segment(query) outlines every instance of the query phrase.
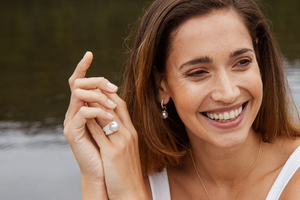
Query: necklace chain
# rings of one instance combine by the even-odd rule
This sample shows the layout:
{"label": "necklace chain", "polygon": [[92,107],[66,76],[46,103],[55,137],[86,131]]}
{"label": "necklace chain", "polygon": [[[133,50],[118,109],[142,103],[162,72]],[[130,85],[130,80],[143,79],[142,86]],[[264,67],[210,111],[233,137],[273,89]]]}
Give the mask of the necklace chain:
{"label": "necklace chain", "polygon": [[[259,150],[254,163],[251,169],[251,170],[244,181],[236,196],[234,200],[236,200],[237,199],[245,184],[254,170],[255,167],[261,151],[262,141],[260,141],[260,143]],[[197,174],[204,189],[207,196],[209,200],[211,200],[210,196],[208,192],[200,175],[197,169],[192,153],[191,149],[190,152],[190,153],[194,167]]]}

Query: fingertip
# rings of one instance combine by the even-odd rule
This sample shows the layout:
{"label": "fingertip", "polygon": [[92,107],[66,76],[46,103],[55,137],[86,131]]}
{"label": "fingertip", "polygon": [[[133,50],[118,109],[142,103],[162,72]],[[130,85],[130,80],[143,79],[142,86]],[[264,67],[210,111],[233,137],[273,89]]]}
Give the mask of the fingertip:
{"label": "fingertip", "polygon": [[113,109],[118,105],[116,103],[109,99],[108,98],[108,103],[111,108]]}
{"label": "fingertip", "polygon": [[110,82],[107,82],[107,86],[109,89],[110,90],[114,92],[116,92],[118,88],[117,86]]}
{"label": "fingertip", "polygon": [[[91,64],[93,59],[93,55],[92,52],[88,51],[84,54],[84,56],[83,57],[78,64],[78,66],[80,70],[80,71],[84,71],[84,72],[89,68]],[[79,77],[82,78],[85,76],[85,73],[83,77]]]}
{"label": "fingertip", "polygon": [[88,60],[88,63],[92,63],[91,62],[93,58],[93,56],[92,52],[88,51],[86,51],[86,52],[83,56],[81,60],[79,62],[77,66],[77,67],[80,66],[85,65]]}
{"label": "fingertip", "polygon": [[86,52],[83,57],[84,58],[88,55],[93,55],[91,51],[86,51]]}
{"label": "fingertip", "polygon": [[109,112],[107,112],[107,115],[108,119],[113,119],[115,116]]}

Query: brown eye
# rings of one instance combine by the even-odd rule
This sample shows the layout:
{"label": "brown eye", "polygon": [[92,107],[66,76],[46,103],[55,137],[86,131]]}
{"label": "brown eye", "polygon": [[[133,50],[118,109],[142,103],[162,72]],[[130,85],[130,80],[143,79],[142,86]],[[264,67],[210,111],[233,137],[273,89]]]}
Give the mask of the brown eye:
{"label": "brown eye", "polygon": [[235,65],[242,66],[246,66],[251,63],[251,60],[245,59],[240,61]]}
{"label": "brown eye", "polygon": [[187,76],[192,77],[200,77],[206,74],[207,72],[203,70],[198,70],[200,71],[196,71],[188,73]]}

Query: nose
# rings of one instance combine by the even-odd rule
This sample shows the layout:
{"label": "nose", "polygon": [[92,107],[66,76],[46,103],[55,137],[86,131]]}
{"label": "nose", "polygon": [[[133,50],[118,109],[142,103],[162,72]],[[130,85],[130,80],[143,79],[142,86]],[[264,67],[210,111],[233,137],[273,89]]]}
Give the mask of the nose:
{"label": "nose", "polygon": [[234,102],[240,94],[240,89],[234,78],[231,74],[227,72],[223,72],[216,76],[214,80],[213,87],[211,95],[212,99],[217,102],[221,102],[229,104]]}

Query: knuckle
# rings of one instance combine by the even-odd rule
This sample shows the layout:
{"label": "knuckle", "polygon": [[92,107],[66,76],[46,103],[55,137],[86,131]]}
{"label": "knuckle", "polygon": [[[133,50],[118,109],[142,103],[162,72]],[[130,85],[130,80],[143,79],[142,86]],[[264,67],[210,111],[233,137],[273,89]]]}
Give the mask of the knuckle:
{"label": "knuckle", "polygon": [[78,114],[83,115],[86,113],[87,109],[87,107],[83,106],[79,108],[81,109],[78,110]]}
{"label": "knuckle", "polygon": [[106,86],[106,85],[109,81],[103,77],[98,77],[97,80],[97,84],[102,87]]}
{"label": "knuckle", "polygon": [[109,81],[105,78],[103,77],[102,77],[98,77],[100,81],[107,82]]}
{"label": "knuckle", "polygon": [[119,160],[119,159],[122,155],[121,156],[122,153],[116,149],[114,148],[112,149],[111,149],[110,153],[109,158],[113,160]]}
{"label": "knuckle", "polygon": [[120,150],[119,152],[127,152],[128,147],[129,145],[128,146],[128,141],[124,140],[120,140],[119,146]]}
{"label": "knuckle", "polygon": [[69,86],[73,86],[74,82],[74,79],[72,75],[68,80]]}
{"label": "knuckle", "polygon": [[66,118],[63,122],[63,127],[65,128],[67,126],[67,122]]}
{"label": "knuckle", "polygon": [[118,104],[123,107],[127,107],[127,104],[123,99],[119,98],[119,100]]}
{"label": "knuckle", "polygon": [[81,93],[81,89],[78,89],[78,88],[73,91],[73,96],[77,97],[78,98],[79,97]]}
{"label": "knuckle", "polygon": [[79,84],[80,80],[79,79],[75,79],[73,82],[73,87],[77,88]]}
{"label": "knuckle", "polygon": [[70,126],[66,125],[63,130],[64,135],[66,138],[67,140],[68,138],[68,137],[70,130],[69,132],[69,127]]}
{"label": "knuckle", "polygon": [[124,133],[125,140],[123,141],[127,144],[125,145],[127,146],[123,145],[127,148],[135,144],[137,140],[137,139],[134,135],[133,133],[129,132],[125,134]]}

